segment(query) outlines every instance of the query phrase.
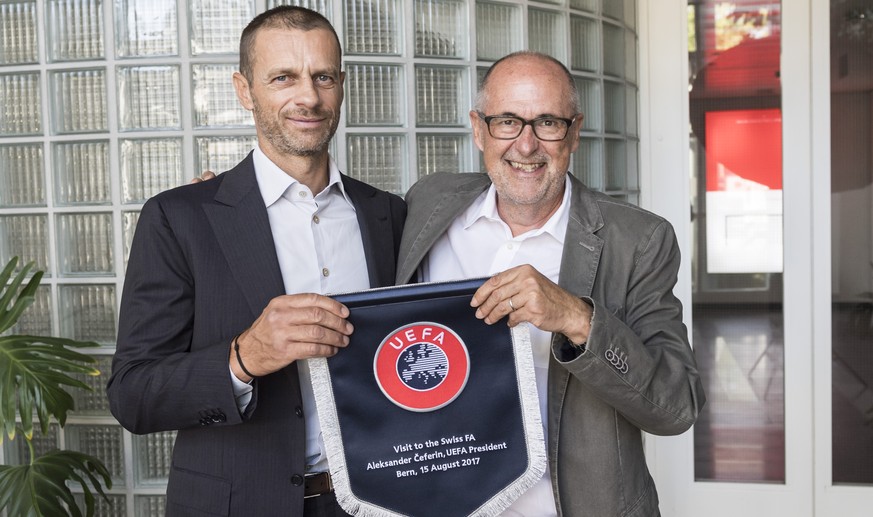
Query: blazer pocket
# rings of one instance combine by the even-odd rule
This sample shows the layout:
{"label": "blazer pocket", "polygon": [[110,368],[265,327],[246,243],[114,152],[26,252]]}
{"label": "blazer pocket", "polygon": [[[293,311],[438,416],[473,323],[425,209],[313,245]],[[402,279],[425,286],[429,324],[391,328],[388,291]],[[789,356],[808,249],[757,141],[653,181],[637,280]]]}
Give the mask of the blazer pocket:
{"label": "blazer pocket", "polygon": [[184,515],[206,515],[225,516],[229,515],[231,484],[229,480],[176,467],[172,467],[169,478],[167,493],[168,515],[180,515],[170,511],[170,507],[183,507],[191,510],[191,513],[180,513]]}

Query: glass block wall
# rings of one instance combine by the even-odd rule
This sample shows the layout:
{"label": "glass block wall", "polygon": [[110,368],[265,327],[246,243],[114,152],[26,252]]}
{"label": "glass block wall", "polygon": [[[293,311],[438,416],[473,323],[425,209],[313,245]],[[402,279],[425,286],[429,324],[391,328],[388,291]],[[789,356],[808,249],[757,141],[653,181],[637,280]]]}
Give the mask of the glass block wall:
{"label": "glass block wall", "polygon": [[[238,37],[245,24],[258,13],[280,3],[297,3],[318,10],[333,22],[343,43],[346,96],[341,124],[331,149],[343,172],[401,195],[420,177],[434,171],[467,172],[481,169],[480,156],[472,140],[468,114],[477,85],[490,63],[513,50],[532,49],[549,53],[568,65],[577,83],[586,120],[571,171],[592,188],[635,203],[639,198],[637,0],[303,0],[282,2],[275,0],[0,0],[0,265],[17,255],[47,272],[35,302],[13,331],[17,333],[52,334],[98,341],[104,346],[96,353],[103,376],[86,379],[95,393],[77,396],[77,409],[63,430],[54,425],[49,435],[37,437],[37,449],[74,448],[102,457],[115,479],[110,503],[101,502],[100,515],[160,516],[174,433],[135,437],[122,430],[110,415],[103,392],[114,347],[117,311],[129,246],[142,203],[156,193],[186,183],[202,170],[226,171],[248,153],[255,141],[250,114],[239,106],[229,78],[237,66]],[[27,447],[18,439],[0,447],[4,463],[26,460]]]}

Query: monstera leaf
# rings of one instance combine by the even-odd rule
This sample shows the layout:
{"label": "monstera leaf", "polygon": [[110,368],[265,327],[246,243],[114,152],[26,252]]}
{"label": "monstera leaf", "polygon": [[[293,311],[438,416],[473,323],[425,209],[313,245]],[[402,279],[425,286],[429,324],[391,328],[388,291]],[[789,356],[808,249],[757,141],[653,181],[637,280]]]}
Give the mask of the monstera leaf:
{"label": "monstera leaf", "polygon": [[81,485],[86,506],[86,515],[93,515],[95,498],[90,486],[102,496],[106,497],[100,482],[99,476],[107,487],[111,487],[110,475],[103,464],[91,457],[78,452],[54,450],[36,459],[29,465],[14,466],[0,465],[0,508],[6,508],[7,515],[24,516],[49,516],[70,515],[78,517],[82,515],[76,503],[74,495],[66,485],[66,481],[75,481]]}
{"label": "monstera leaf", "polygon": [[[52,416],[63,428],[68,412],[74,408],[74,399],[66,389],[92,390],[89,386],[71,375],[100,375],[91,365],[96,359],[71,348],[97,347],[98,343],[77,341],[65,338],[23,335],[0,335],[0,421],[2,425],[1,444],[4,433],[11,441],[19,430],[27,442],[30,453],[29,463],[18,466],[0,465],[0,510],[11,516],[82,515],[68,483],[79,483],[84,497],[87,515],[94,515],[94,494],[89,486],[106,499],[102,486],[112,487],[109,472],[99,459],[74,451],[53,451],[35,458],[31,441],[33,434],[33,414],[37,415],[42,433],[47,434]],[[18,262],[17,257],[11,260],[0,273],[0,334],[10,330],[33,300],[43,272],[37,270],[26,284],[23,284],[34,264],[28,263],[13,277]],[[21,424],[15,423],[17,414]]]}
{"label": "monstera leaf", "polygon": [[[0,336],[0,417],[3,423],[3,430],[10,439],[14,438],[16,430],[15,415],[16,409],[20,416],[22,429],[29,440],[33,436],[33,413],[37,414],[42,432],[47,434],[51,415],[63,426],[66,420],[67,412],[73,409],[73,399],[63,386],[90,390],[90,386],[67,374],[99,375],[98,371],[89,365],[95,361],[94,357],[74,351],[68,347],[97,347],[97,343],[76,341],[63,338],[20,335]],[[23,289],[19,288],[33,263],[26,264],[7,287],[18,258],[13,258],[0,275],[0,301],[0,332],[4,332],[14,324],[23,312],[34,300],[34,295],[43,273],[37,271]]]}

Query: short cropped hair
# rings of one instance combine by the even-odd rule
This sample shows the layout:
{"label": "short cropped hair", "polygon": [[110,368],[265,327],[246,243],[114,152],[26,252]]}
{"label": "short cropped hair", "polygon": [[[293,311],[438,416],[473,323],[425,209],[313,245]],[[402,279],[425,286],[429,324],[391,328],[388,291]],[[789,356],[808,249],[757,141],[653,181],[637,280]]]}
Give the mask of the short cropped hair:
{"label": "short cropped hair", "polygon": [[539,52],[525,50],[511,53],[501,58],[491,65],[483,78],[475,99],[475,109],[482,111],[487,101],[488,94],[487,89],[488,83],[492,72],[505,61],[519,57],[528,57],[550,62],[558,66],[562,71],[567,83],[571,96],[571,107],[575,114],[581,113],[581,106],[576,85],[570,72],[565,65],[553,57],[543,53]]}
{"label": "short cropped hair", "polygon": [[253,54],[254,42],[257,31],[266,28],[274,28],[293,29],[307,31],[318,29],[328,30],[336,40],[339,51],[338,59],[341,59],[342,49],[339,39],[334,28],[328,19],[317,12],[303,7],[283,5],[266,11],[257,16],[245,27],[240,38],[239,57],[239,70],[248,81],[253,81],[253,64],[254,58]]}

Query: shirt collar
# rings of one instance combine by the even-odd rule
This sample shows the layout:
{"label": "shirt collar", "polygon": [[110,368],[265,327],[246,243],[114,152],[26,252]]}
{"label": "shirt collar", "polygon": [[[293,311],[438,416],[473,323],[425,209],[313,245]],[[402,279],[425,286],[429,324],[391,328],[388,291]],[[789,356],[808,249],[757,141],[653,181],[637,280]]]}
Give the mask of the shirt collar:
{"label": "shirt collar", "polygon": [[[290,186],[299,182],[280,168],[266,156],[257,144],[254,150],[253,157],[255,172],[260,192],[267,207],[275,203],[286,191]],[[330,193],[338,190],[342,197],[352,206],[352,202],[346,192],[341,178],[341,174],[333,158],[329,156],[329,181],[323,192]],[[317,196],[322,193],[313,193]]]}
{"label": "shirt collar", "polygon": [[[550,217],[542,227],[534,229],[516,237],[518,240],[542,234],[546,232],[563,245],[569,218],[569,208],[572,185],[570,178],[566,177],[562,201],[556,212]],[[479,220],[483,219],[500,223],[506,225],[497,212],[496,189],[493,182],[489,187],[476,201],[466,213],[464,228],[468,229]]]}

